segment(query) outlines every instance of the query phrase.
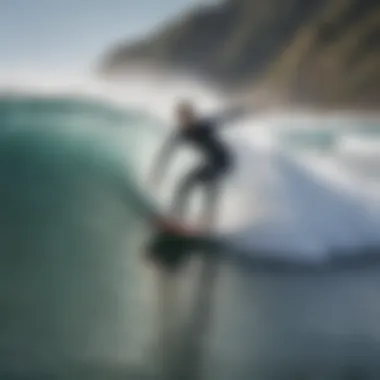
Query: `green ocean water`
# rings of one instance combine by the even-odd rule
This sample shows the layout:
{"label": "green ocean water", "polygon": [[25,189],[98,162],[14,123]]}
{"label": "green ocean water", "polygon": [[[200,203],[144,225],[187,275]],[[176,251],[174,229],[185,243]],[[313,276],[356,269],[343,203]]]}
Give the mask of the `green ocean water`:
{"label": "green ocean water", "polygon": [[[157,283],[158,272],[142,258],[144,244],[150,233],[145,217],[153,207],[136,183],[133,162],[141,128],[149,128],[145,116],[136,112],[123,112],[103,103],[84,99],[24,97],[0,100],[0,379],[135,379],[158,378],[157,357],[170,349],[159,340],[161,318],[174,318],[169,312],[162,314],[157,306],[161,296]],[[380,352],[379,299],[380,279],[377,265],[335,273],[254,272],[245,265],[236,266],[226,263],[218,267],[218,279],[212,302],[212,322],[200,356],[201,369],[196,378],[215,380],[284,379],[377,379],[379,374],[378,356]],[[168,299],[177,314],[175,322],[196,319],[203,310],[196,301],[204,289],[197,289],[199,262],[195,261],[172,282],[180,301]],[[184,347],[189,341],[189,331],[184,324],[178,334]],[[176,379],[184,379],[188,365],[185,360]],[[189,361],[197,356],[189,353]]]}
{"label": "green ocean water", "polygon": [[[148,203],[131,183],[132,171],[112,136],[111,128],[117,128],[122,120],[121,116],[105,106],[67,99],[25,99],[0,100],[0,130],[1,214],[0,218],[1,250],[1,299],[2,319],[0,372],[54,372],[58,366],[60,370],[88,360],[94,363],[97,357],[104,359],[104,364],[121,362],[123,367],[137,359],[147,328],[150,312],[145,312],[139,295],[140,269],[139,249],[133,247],[140,242],[145,230],[141,217],[146,211]],[[130,318],[141,321],[139,331],[127,322]],[[101,129],[91,124],[91,120],[102,121]],[[127,347],[132,347],[131,353],[124,362]],[[87,122],[91,129],[84,127]]]}

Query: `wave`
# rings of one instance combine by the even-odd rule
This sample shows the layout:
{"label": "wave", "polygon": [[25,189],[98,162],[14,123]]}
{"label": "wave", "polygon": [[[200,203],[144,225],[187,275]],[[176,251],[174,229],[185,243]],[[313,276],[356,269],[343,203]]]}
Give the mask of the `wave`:
{"label": "wave", "polygon": [[[379,174],[380,170],[370,156],[360,167],[360,160],[350,157],[347,149],[347,131],[303,130],[297,134],[295,128],[263,120],[247,120],[224,134],[226,141],[237,156],[237,169],[225,184],[219,219],[213,237],[222,240],[233,253],[244,253],[245,257],[316,263],[327,261],[337,252],[350,256],[359,255],[367,248],[379,247],[380,207],[374,189],[378,185],[370,173],[365,180],[359,172],[365,167]],[[167,131],[166,123],[141,110],[124,109],[103,101],[85,98],[29,96],[20,97],[3,97],[0,101],[0,144],[8,147],[3,152],[10,152],[9,141],[18,141],[19,153],[23,150],[28,151],[33,144],[42,144],[47,150],[46,160],[53,155],[53,147],[65,145],[65,149],[82,153],[101,166],[107,166],[124,194],[127,208],[140,220],[145,220],[150,213],[167,206],[177,179],[196,158],[186,151],[179,159],[171,172],[162,199],[154,198],[145,187],[144,176],[155,151]],[[9,174],[8,157],[3,153],[1,169]],[[40,153],[44,150],[34,149],[32,154]]]}

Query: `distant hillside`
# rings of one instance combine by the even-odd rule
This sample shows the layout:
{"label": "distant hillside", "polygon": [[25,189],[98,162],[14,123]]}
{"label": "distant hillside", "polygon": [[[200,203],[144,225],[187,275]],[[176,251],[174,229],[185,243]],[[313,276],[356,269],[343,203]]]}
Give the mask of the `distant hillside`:
{"label": "distant hillside", "polygon": [[204,7],[175,20],[145,39],[130,45],[113,47],[105,56],[100,66],[103,75],[111,75],[125,71],[134,65],[147,64],[194,73],[229,88],[271,89],[281,94],[283,101],[333,106],[377,107],[380,103],[380,0],[228,0],[217,5]]}

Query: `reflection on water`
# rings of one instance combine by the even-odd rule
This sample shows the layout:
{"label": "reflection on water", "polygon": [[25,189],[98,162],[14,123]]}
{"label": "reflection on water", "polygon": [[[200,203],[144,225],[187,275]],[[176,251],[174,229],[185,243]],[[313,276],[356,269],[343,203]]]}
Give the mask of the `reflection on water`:
{"label": "reflection on water", "polygon": [[367,270],[357,273],[347,273],[319,275],[270,275],[245,273],[241,270],[226,268],[219,287],[214,339],[211,351],[212,365],[209,366],[210,378],[227,379],[233,378],[240,379],[262,378],[267,379],[355,379],[378,378],[380,368],[376,359],[379,355],[380,343],[379,315],[380,307],[377,295],[380,288],[379,270]]}

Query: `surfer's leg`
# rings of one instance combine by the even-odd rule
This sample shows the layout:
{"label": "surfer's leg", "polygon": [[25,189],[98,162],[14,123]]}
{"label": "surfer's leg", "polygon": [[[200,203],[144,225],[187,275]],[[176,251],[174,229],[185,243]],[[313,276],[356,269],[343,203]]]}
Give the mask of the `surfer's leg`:
{"label": "surfer's leg", "polygon": [[216,181],[206,180],[208,181],[199,181],[202,188],[202,205],[199,216],[197,224],[199,228],[206,232],[212,230],[213,226],[215,223],[218,205],[218,187]]}
{"label": "surfer's leg", "polygon": [[185,216],[186,209],[191,193],[194,189],[200,182],[200,174],[203,170],[203,168],[197,168],[191,172],[182,180],[174,197],[172,213],[176,216],[181,218]]}
{"label": "surfer's leg", "polygon": [[207,182],[206,181],[205,198],[204,218],[205,228],[212,229],[216,221],[217,216],[217,212],[219,204],[219,182],[216,178]]}
{"label": "surfer's leg", "polygon": [[204,206],[202,214],[202,224],[205,230],[210,230],[215,223],[217,215],[217,211],[219,204],[220,185],[222,173],[218,168],[208,167],[206,170],[206,167],[200,178],[200,180],[204,188]]}

